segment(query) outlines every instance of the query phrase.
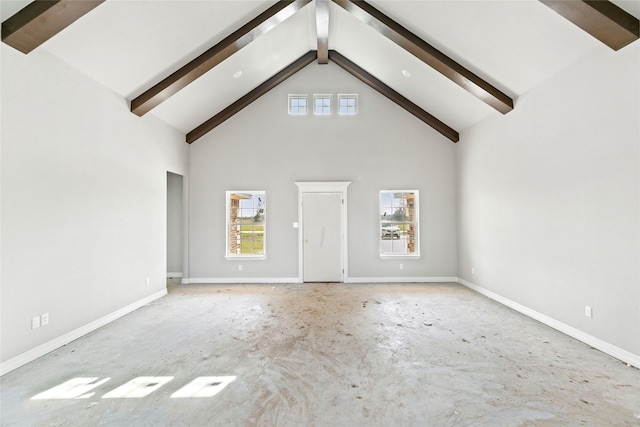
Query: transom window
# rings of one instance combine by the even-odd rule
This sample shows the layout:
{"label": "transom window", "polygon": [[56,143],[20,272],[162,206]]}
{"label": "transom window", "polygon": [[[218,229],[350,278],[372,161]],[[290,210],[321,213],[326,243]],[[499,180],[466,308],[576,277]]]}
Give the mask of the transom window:
{"label": "transom window", "polygon": [[314,113],[318,115],[327,115],[331,114],[331,107],[332,95],[323,95],[319,94],[314,96]]}
{"label": "transom window", "polygon": [[386,190],[380,192],[379,209],[380,257],[419,257],[419,253],[418,194],[418,190],[406,190],[392,191]]}
{"label": "transom window", "polygon": [[264,259],[266,255],[265,247],[266,239],[266,193],[262,191],[226,191],[227,205],[227,245],[226,254],[227,258],[241,257],[248,258]]}
{"label": "transom window", "polygon": [[339,114],[344,115],[352,115],[357,113],[357,102],[358,98],[357,94],[339,94],[338,96],[339,110]]}
{"label": "transom window", "polygon": [[307,95],[289,95],[288,99],[289,103],[289,114],[294,115],[307,115]]}

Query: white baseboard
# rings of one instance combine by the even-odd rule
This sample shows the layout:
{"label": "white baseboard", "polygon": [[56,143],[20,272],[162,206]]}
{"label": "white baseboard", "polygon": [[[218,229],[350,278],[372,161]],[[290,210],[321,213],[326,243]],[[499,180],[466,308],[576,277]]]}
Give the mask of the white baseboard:
{"label": "white baseboard", "polygon": [[121,317],[166,295],[168,290],[164,289],[115,311],[92,322],[45,343],[17,356],[0,363],[0,376],[1,376],[41,357],[91,332],[116,320]]}
{"label": "white baseboard", "polygon": [[181,272],[167,272],[166,275],[167,278],[181,278],[183,277],[183,273]]}
{"label": "white baseboard", "polygon": [[181,280],[183,284],[278,284],[301,283],[300,279],[297,277],[279,277],[273,278],[190,278]]}
{"label": "white baseboard", "polygon": [[[298,283],[303,282],[297,277],[283,278],[183,278],[182,284],[275,284]],[[346,277],[343,283],[435,283],[457,283],[457,277]]]}
{"label": "white baseboard", "polygon": [[457,277],[349,277],[345,279],[345,283],[448,283],[457,283]]}
{"label": "white baseboard", "polygon": [[640,356],[618,347],[550,317],[529,308],[493,292],[461,278],[457,278],[457,282],[491,299],[517,311],[550,327],[576,339],[622,361],[630,365],[640,368]]}

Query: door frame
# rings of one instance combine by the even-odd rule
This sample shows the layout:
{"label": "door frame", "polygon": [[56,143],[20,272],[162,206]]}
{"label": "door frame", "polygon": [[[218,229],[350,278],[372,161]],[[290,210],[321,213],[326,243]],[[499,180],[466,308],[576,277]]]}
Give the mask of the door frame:
{"label": "door frame", "polygon": [[295,182],[298,188],[298,278],[300,283],[304,283],[304,266],[303,221],[303,208],[302,201],[304,193],[340,193],[343,201],[341,211],[341,282],[344,282],[346,277],[348,277],[348,248],[347,205],[347,188],[352,182]]}

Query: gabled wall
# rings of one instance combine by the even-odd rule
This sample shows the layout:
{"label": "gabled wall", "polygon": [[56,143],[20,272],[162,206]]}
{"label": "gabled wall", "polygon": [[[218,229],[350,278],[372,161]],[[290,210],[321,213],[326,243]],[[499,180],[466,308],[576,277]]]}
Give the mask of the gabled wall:
{"label": "gabled wall", "polygon": [[[636,42],[618,52],[602,47],[518,99],[515,110],[505,116],[488,119],[463,134],[457,147],[459,220],[458,225],[458,275],[467,283],[518,305],[535,316],[601,348],[612,345],[611,352],[640,364],[640,43]],[[585,305],[593,308],[593,318],[585,317]]]}
{"label": "gabled wall", "polygon": [[[42,50],[24,55],[2,44],[1,83],[2,120],[1,197],[1,351],[2,371],[6,371],[47,352],[144,303],[166,293],[166,224],[167,170],[185,175],[188,171],[188,147],[182,134],[151,117],[138,118],[129,112],[126,101]],[[31,330],[31,318],[49,312],[50,324]]]}
{"label": "gabled wall", "polygon": [[[314,63],[299,72],[202,138],[191,145],[190,200],[190,282],[250,281],[290,281],[298,278],[298,230],[291,225],[298,220],[298,198],[296,181],[353,181],[348,190],[348,275],[351,280],[408,280],[456,276],[455,145],[423,123],[334,64],[320,65]],[[267,194],[267,259],[263,261],[229,261],[225,259],[225,190],[265,190]],[[380,260],[379,253],[378,199],[380,190],[416,189],[420,191],[421,258],[417,260]],[[288,93],[299,94],[333,94],[335,104],[339,93],[359,93],[359,111],[356,116],[290,116],[287,110]]]}

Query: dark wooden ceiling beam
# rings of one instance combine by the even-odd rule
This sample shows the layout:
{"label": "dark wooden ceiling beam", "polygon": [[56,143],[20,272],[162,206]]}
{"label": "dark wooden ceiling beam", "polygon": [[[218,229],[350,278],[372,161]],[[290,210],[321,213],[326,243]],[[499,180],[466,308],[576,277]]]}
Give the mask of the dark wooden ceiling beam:
{"label": "dark wooden ceiling beam", "polygon": [[197,140],[234,115],[266,93],[302,69],[317,59],[317,52],[313,50],[307,53],[273,76],[239,99],[214,116],[209,119],[191,131],[186,136],[186,142],[190,144]]}
{"label": "dark wooden ceiling beam", "polygon": [[393,20],[364,1],[338,0],[332,0],[337,4],[349,12],[362,22],[368,25],[452,81],[501,113],[505,114],[513,109],[513,100],[507,95],[489,83],[462,66]]}
{"label": "dark wooden ceiling beam", "polygon": [[453,142],[459,142],[459,133],[400,94],[342,55],[334,50],[329,50],[329,59],[336,64],[360,80],[386,97],[422,121]]}
{"label": "dark wooden ceiling beam", "polygon": [[278,1],[271,7],[195,59],[132,100],[131,105],[131,111],[138,116],[142,116],[213,68],[238,51],[294,14],[312,0],[296,0],[294,1]]}
{"label": "dark wooden ceiling beam", "polygon": [[639,20],[611,2],[604,0],[539,0],[544,4],[571,22],[614,50],[618,50],[640,38],[640,24]]}
{"label": "dark wooden ceiling beam", "polygon": [[1,32],[2,41],[21,52],[27,54],[54,36],[81,17],[105,1],[103,0],[36,0],[3,22]]}
{"label": "dark wooden ceiling beam", "polygon": [[328,53],[329,23],[329,0],[316,0],[315,7],[316,5],[316,19],[317,41],[317,46],[318,64],[326,64],[329,62]]}

